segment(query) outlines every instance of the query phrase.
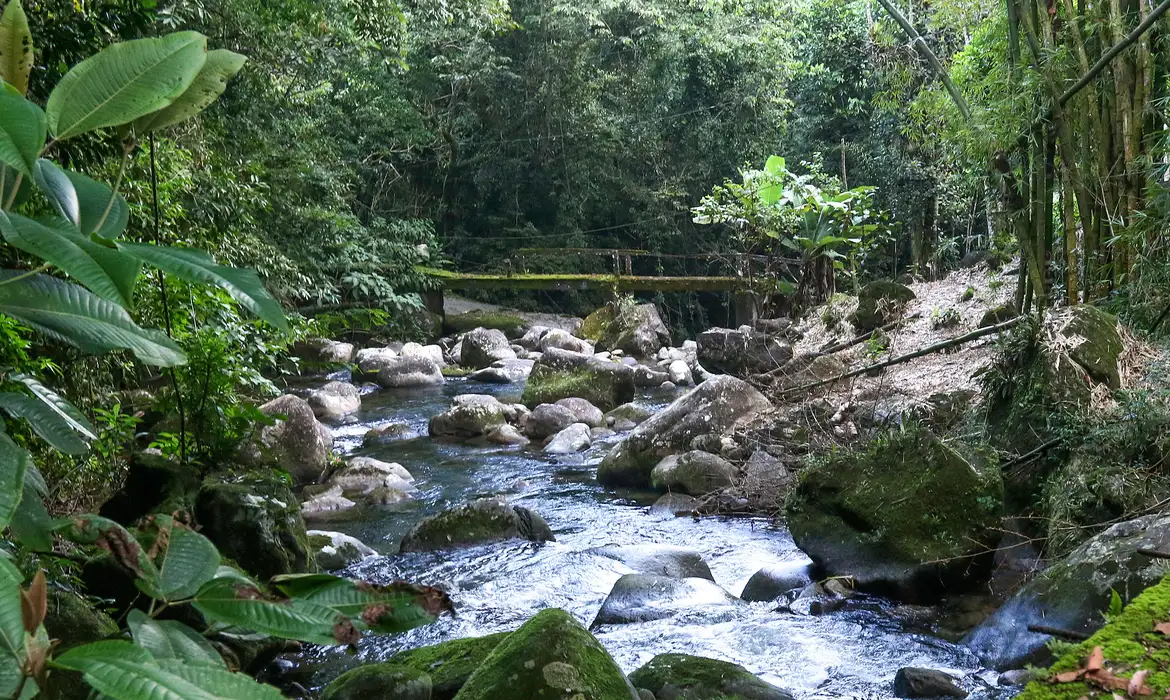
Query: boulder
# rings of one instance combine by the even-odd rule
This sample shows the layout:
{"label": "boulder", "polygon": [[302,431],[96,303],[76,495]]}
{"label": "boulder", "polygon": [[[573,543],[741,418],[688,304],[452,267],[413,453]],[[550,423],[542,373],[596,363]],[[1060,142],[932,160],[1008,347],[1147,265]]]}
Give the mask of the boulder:
{"label": "boulder", "polygon": [[309,393],[307,400],[315,415],[319,420],[336,422],[351,414],[356,413],[361,408],[361,391],[351,383],[338,381],[331,381],[322,387]]}
{"label": "boulder", "polygon": [[895,697],[911,699],[920,698],[936,698],[943,697],[966,698],[968,693],[956,685],[954,679],[944,672],[932,669],[910,667],[906,667],[899,670],[896,675],[893,686]]}
{"label": "boulder", "polygon": [[276,418],[273,424],[262,427],[254,440],[242,449],[241,457],[248,463],[276,466],[288,472],[299,483],[314,483],[328,466],[332,452],[332,432],[317,420],[311,407],[304,399],[287,393],[262,405],[259,410],[266,415]]}
{"label": "boulder", "polygon": [[466,376],[469,380],[487,383],[508,384],[524,380],[530,375],[535,360],[525,359],[505,359],[496,361],[489,367],[474,371]]}
{"label": "boulder", "polygon": [[507,424],[503,424],[497,426],[487,433],[486,440],[492,443],[502,445],[518,445],[520,446],[529,444],[530,440],[525,436],[514,426]]}
{"label": "boulder", "polygon": [[507,408],[492,395],[468,394],[455,397],[452,407],[446,411],[431,417],[429,424],[429,434],[433,438],[464,440],[485,435],[494,428],[507,422]]}
{"label": "boulder", "polygon": [[351,344],[323,338],[310,338],[296,344],[293,350],[294,354],[310,362],[329,364],[346,364],[353,361],[355,347]]}
{"label": "boulder", "polygon": [[663,346],[668,346],[671,341],[670,333],[654,304],[647,303],[629,307],[616,308],[612,304],[604,306],[588,316],[582,324],[581,335],[597,343],[600,349],[619,350],[638,357],[650,357]]}
{"label": "boulder", "polygon": [[592,440],[589,426],[583,423],[573,423],[550,438],[542,450],[547,454],[573,454],[587,449],[591,444]]}
{"label": "boulder", "polygon": [[576,422],[584,423],[592,428],[603,426],[605,417],[601,410],[585,399],[574,397],[557,400],[556,405],[564,407],[570,410],[573,414]]}
{"label": "boulder", "polygon": [[1051,657],[1048,646],[1051,636],[1027,630],[1031,624],[1088,635],[1100,629],[1104,622],[1101,612],[1109,609],[1114,591],[1127,603],[1147,588],[1162,579],[1166,571],[1165,561],[1142,554],[1140,550],[1170,552],[1170,515],[1149,515],[1116,524],[1085,542],[1064,558],[1031,580],[998,610],[968,634],[963,641],[987,666],[999,669],[1018,668],[1025,665],[1046,663]]}
{"label": "boulder", "polygon": [[700,505],[698,499],[684,494],[668,493],[657,499],[650,509],[650,514],[672,518],[692,515]]}
{"label": "boulder", "polygon": [[1007,321],[1020,316],[1013,304],[1002,304],[986,311],[979,321],[978,328],[987,328]]}
{"label": "boulder", "polygon": [[376,376],[376,380],[379,385],[386,388],[393,388],[441,385],[445,380],[440,365],[428,357],[417,355],[401,356],[380,363]]}
{"label": "boulder", "polygon": [[554,348],[574,352],[590,354],[594,353],[594,347],[588,342],[574,336],[562,329],[551,329],[541,336],[538,350],[545,353],[550,348]]}
{"label": "boulder", "polygon": [[643,422],[607,454],[598,467],[598,481],[607,485],[639,487],[650,486],[652,469],[666,456],[686,451],[696,436],[713,432],[728,432],[740,419],[771,406],[770,402],[759,392],[744,381],[728,376],[715,376],[676,400],[669,406]]}
{"label": "boulder", "polygon": [[338,486],[346,496],[371,494],[376,488],[386,487],[408,492],[416,490],[413,484],[413,477],[401,464],[384,462],[370,457],[352,457],[347,463],[331,473],[327,480],[327,484]]}
{"label": "boulder", "polygon": [[457,695],[458,700],[516,700],[520,699],[575,700],[639,700],[637,695],[615,662],[597,640],[569,614],[556,608],[544,609],[502,640],[465,683]]}
{"label": "boulder", "polygon": [[643,544],[639,545],[610,545],[588,549],[586,553],[611,559],[619,562],[638,573],[673,578],[700,578],[714,581],[711,570],[698,551],[683,547],[668,545]]}
{"label": "boulder", "polygon": [[446,332],[458,334],[467,332],[479,327],[498,330],[504,332],[509,338],[518,337],[525,332],[527,321],[516,314],[498,310],[476,309],[464,313],[447,315],[442,323]]}
{"label": "boulder", "polygon": [[739,665],[724,661],[682,654],[669,653],[658,655],[629,675],[629,680],[637,689],[648,691],[656,698],[663,700],[670,698],[697,700],[703,698],[726,700],[793,700],[793,696],[785,691],[760,679]]}
{"label": "boulder", "polygon": [[782,597],[789,592],[803,588],[813,582],[811,576],[811,565],[807,562],[785,562],[762,568],[748,579],[740,596],[744,600],[750,602],[770,602]]}
{"label": "boulder", "polygon": [[636,387],[641,388],[650,388],[659,387],[663,384],[669,382],[670,377],[669,373],[638,364],[635,364],[630,366],[633,371],[633,380]]}
{"label": "boulder", "polygon": [[786,504],[787,524],[797,545],[814,560],[819,575],[853,577],[857,587],[914,602],[933,600],[944,591],[960,588],[988,573],[998,538],[1004,491],[997,467],[978,469],[923,427],[911,427],[875,441],[859,452],[833,454],[803,471]]}
{"label": "boulder", "polygon": [[313,552],[318,566],[323,570],[336,570],[345,568],[351,564],[372,556],[376,556],[377,552],[356,538],[343,533],[319,530],[308,530],[307,535],[310,548]]}
{"label": "boulder", "polygon": [[424,345],[414,342],[408,342],[404,344],[399,353],[403,357],[419,357],[429,360],[442,368],[446,363],[442,347],[432,344],[428,345]]}
{"label": "boulder", "polygon": [[792,348],[788,343],[778,338],[757,331],[748,326],[742,326],[738,329],[714,328],[702,332],[697,338],[697,360],[708,369],[741,377],[773,370],[785,365],[793,356]]}
{"label": "boulder", "polygon": [[859,291],[857,309],[849,319],[859,333],[873,331],[898,317],[907,302],[915,300],[916,296],[910,288],[897,282],[882,280],[866,283]]}
{"label": "boulder", "polygon": [[769,497],[778,500],[782,499],[794,481],[794,475],[782,461],[765,450],[759,449],[752,453],[744,465],[743,470],[743,481],[747,489],[754,493],[765,494]]}
{"label": "boulder", "polygon": [[355,360],[359,371],[364,374],[375,374],[384,366],[398,357],[398,352],[390,347],[380,347],[378,348],[365,348],[357,352]]}
{"label": "boulder", "polygon": [[630,402],[619,406],[605,413],[605,418],[608,423],[612,418],[615,423],[619,420],[627,420],[635,424],[639,424],[652,416],[654,412],[650,409],[642,405]]}
{"label": "boulder", "polygon": [[671,361],[667,369],[670,376],[670,381],[677,385],[684,386],[688,386],[694,383],[690,367],[685,360],[679,360]]}
{"label": "boulder", "polygon": [[740,604],[739,600],[709,579],[703,578],[679,578],[642,574],[625,574],[616,582],[601,607],[592,625],[623,624],[661,619],[695,611],[701,609],[706,612],[725,612],[726,607]]}
{"label": "boulder", "polygon": [[428,674],[419,670],[387,663],[375,663],[361,666],[344,673],[326,685],[320,696],[322,700],[432,700],[432,683]]}
{"label": "boulder", "polygon": [[274,576],[285,574],[312,572],[316,569],[298,502],[288,485],[276,473],[269,470],[258,470],[241,474],[215,474],[205,479],[195,500],[195,516],[203,534],[215,544],[223,555],[238,563],[245,571],[265,581]]}
{"label": "boulder", "polygon": [[480,369],[488,367],[498,360],[511,359],[516,359],[515,352],[511,349],[511,345],[503,332],[495,329],[477,328],[463,335],[461,343],[460,365],[475,369]]}
{"label": "boulder", "polygon": [[707,452],[693,450],[677,455],[669,455],[659,462],[651,472],[651,486],[658,489],[695,495],[701,495],[730,486],[737,473],[736,468],[721,457]]}
{"label": "boulder", "polygon": [[1075,343],[1068,353],[1072,360],[1086,370],[1091,378],[1114,389],[1121,388],[1118,360],[1125,347],[1118,332],[1116,317],[1090,305],[1079,305],[1063,312],[1059,321],[1050,318],[1049,323],[1058,323],[1063,336]]}
{"label": "boulder", "polygon": [[538,514],[525,508],[511,505],[501,498],[482,498],[423,519],[404,536],[400,548],[401,552],[429,551],[472,546],[515,538],[541,542],[554,540],[553,533],[545,521]]}
{"label": "boulder", "polygon": [[401,667],[405,666],[428,674],[432,681],[432,700],[452,700],[474,672],[492,652],[510,633],[501,632],[480,637],[454,639],[442,643],[401,652],[389,658],[386,663]]}
{"label": "boulder", "polygon": [[533,439],[543,439],[559,432],[578,421],[573,411],[566,407],[558,404],[542,403],[537,406],[528,417],[524,427],[525,433]]}
{"label": "boulder", "polygon": [[597,359],[592,356],[554,348],[550,348],[536,361],[524,391],[522,402],[527,405],[557,402],[560,398],[581,397],[605,411],[632,400],[635,392],[634,370],[624,364]]}
{"label": "boulder", "polygon": [[305,501],[301,503],[300,512],[304,519],[325,519],[349,511],[357,507],[357,503],[343,495],[342,488],[335,486],[331,486],[322,491],[318,491]]}
{"label": "boulder", "polygon": [[363,438],[363,445],[368,447],[387,444],[417,437],[409,424],[397,422],[369,429]]}

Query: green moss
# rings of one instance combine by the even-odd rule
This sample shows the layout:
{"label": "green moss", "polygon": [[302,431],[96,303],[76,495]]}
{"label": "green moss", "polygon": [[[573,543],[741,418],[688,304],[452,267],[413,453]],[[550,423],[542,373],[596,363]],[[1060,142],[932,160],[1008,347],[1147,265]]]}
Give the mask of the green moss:
{"label": "green moss", "polygon": [[578,332],[578,336],[596,343],[604,336],[608,334],[615,318],[614,310],[612,304],[606,304],[588,315],[584,320]]}
{"label": "green moss", "polygon": [[387,663],[408,667],[429,674],[432,684],[432,695],[435,700],[451,700],[472,674],[501,642],[508,636],[509,632],[502,632],[481,637],[457,639],[399,653],[388,659]]}
{"label": "green moss", "polygon": [[480,544],[513,538],[526,538],[535,541],[548,541],[554,539],[551,530],[539,515],[523,509],[524,517],[502,499],[485,498],[476,500],[423,519],[403,538],[400,548],[402,552],[439,550]]}
{"label": "green moss", "polygon": [[458,366],[448,365],[441,368],[441,372],[444,377],[454,378],[467,376],[469,374],[475,371],[475,369],[466,367]]}
{"label": "green moss", "polygon": [[343,674],[326,686],[321,696],[321,700],[429,700],[432,696],[432,681],[426,673],[413,668],[387,663],[377,663],[359,667]]}
{"label": "green moss", "polygon": [[569,614],[559,609],[548,609],[540,612],[500,643],[473,674],[456,696],[456,700],[513,700],[521,697],[527,700],[630,700],[633,693],[621,670],[597,640]]}
{"label": "green moss", "polygon": [[1072,359],[1085,368],[1094,379],[1115,389],[1121,387],[1117,361],[1124,348],[1117,330],[1117,318],[1090,305],[1080,305],[1071,310],[1072,318],[1065,330],[1065,335],[1080,336],[1084,340],[1069,352]]}
{"label": "green moss", "polygon": [[884,280],[879,280],[868,283],[858,293],[858,305],[850,320],[857,329],[865,331],[876,329],[892,319],[906,303],[916,298],[912,290],[905,286],[896,282]]}
{"label": "green moss", "polygon": [[604,411],[612,409],[633,399],[634,386],[631,378],[616,371],[611,372],[601,368],[592,368],[587,365],[578,367],[556,368],[538,362],[527,380],[521,402],[527,406],[534,407],[542,403],[554,403],[559,399],[575,397],[586,399]]}
{"label": "green moss", "polygon": [[729,662],[682,654],[660,654],[645,665],[630,674],[629,679],[635,688],[648,690],[657,695],[665,688],[670,688],[672,697],[701,698],[711,700],[778,700],[788,697],[783,691],[759,679],[741,666]]}
{"label": "green moss", "polygon": [[[1154,631],[1154,625],[1170,620],[1170,578],[1164,578],[1161,582],[1149,588],[1129,604],[1120,615],[1110,620],[1089,639],[1063,654],[1051,667],[1050,675],[1081,668],[1093,649],[1099,645],[1104,652],[1105,666],[1117,675],[1128,677],[1138,670],[1150,670],[1144,683],[1155,691],[1153,697],[1160,697],[1170,692],[1170,638]],[[1029,684],[1019,696],[1019,700],[1071,700],[1098,695],[1109,697],[1108,693],[1082,682],[1053,684],[1044,679]]]}
{"label": "green moss", "polygon": [[528,322],[523,318],[515,315],[497,311],[474,310],[462,314],[448,315],[444,321],[443,327],[446,332],[458,334],[472,330],[478,327],[501,330],[507,334],[522,332],[524,328],[528,326]]}

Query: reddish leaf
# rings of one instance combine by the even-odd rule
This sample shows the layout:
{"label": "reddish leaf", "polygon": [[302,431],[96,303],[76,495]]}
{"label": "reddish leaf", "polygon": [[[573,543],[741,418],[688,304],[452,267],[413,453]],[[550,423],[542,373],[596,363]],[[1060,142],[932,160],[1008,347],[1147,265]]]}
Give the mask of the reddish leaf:
{"label": "reddish leaf", "polygon": [[1149,689],[1144,687],[1144,681],[1149,672],[1148,670],[1138,670],[1131,678],[1127,687],[1127,693],[1132,696],[1142,694],[1150,694]]}
{"label": "reddish leaf", "polygon": [[1085,672],[1083,669],[1070,671],[1055,675],[1051,680],[1052,682],[1059,683],[1070,683],[1078,681],[1084,676]]}
{"label": "reddish leaf", "polygon": [[1158,633],[1166,636],[1170,636],[1170,622],[1162,622],[1154,625],[1154,631]]}
{"label": "reddish leaf", "polygon": [[21,599],[22,619],[25,631],[29,634],[35,636],[37,630],[43,621],[47,613],[47,597],[46,580],[43,570],[38,570],[33,579],[28,589],[20,591]]}
{"label": "reddish leaf", "polygon": [[1103,669],[1104,665],[1104,656],[1102,646],[1097,646],[1093,648],[1086,665],[1086,670],[1090,672],[1099,671]]}

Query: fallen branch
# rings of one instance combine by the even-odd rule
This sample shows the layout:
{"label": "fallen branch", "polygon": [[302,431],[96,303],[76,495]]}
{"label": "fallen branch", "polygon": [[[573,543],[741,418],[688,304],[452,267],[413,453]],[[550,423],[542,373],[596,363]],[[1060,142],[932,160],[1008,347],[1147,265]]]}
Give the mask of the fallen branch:
{"label": "fallen branch", "polygon": [[1063,442],[1063,438],[1057,438],[1047,442],[1028,452],[1018,456],[1000,465],[1001,470],[1006,470],[1030,461],[1039,456],[1049,449],[1058,445]]}
{"label": "fallen branch", "polygon": [[1136,550],[1137,553],[1151,558],[1162,559],[1170,559],[1170,553],[1160,551],[1146,548],[1140,548]]}
{"label": "fallen branch", "polygon": [[1073,641],[1084,641],[1090,638],[1091,635],[1082,632],[1041,625],[1028,625],[1027,630],[1031,632],[1062,638]]}
{"label": "fallen branch", "polygon": [[847,372],[825,379],[780,391],[781,395],[807,391],[824,385],[833,383],[892,366],[953,347],[990,335],[999,333],[1012,327],[1024,320],[1027,316],[1020,316],[1013,319],[940,342],[903,355]]}
{"label": "fallen branch", "polygon": [[821,355],[831,355],[865,342],[871,338],[875,332],[887,332],[909,321],[919,319],[922,314],[916,313],[907,317],[894,320],[872,331],[855,337],[849,340],[830,346],[819,351]]}

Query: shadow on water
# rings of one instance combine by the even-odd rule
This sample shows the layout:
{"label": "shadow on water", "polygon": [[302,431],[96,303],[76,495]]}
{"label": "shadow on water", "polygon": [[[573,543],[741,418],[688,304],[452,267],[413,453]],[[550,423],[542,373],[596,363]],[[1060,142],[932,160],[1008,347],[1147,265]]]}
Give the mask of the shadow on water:
{"label": "shadow on water", "polygon": [[[453,379],[442,388],[386,391],[365,396],[358,423],[335,428],[336,449],[347,454],[360,454],[400,463],[414,474],[419,490],[414,501],[363,513],[360,518],[310,523],[310,527],[340,531],[356,536],[381,553],[344,572],[383,584],[398,579],[445,587],[455,602],[457,615],[400,635],[364,638],[356,657],[337,650],[311,649],[303,660],[320,666],[314,682],[320,684],[358,663],[382,660],[398,651],[456,638],[514,629],[542,608],[559,606],[589,626],[614,582],[629,570],[617,561],[587,553],[590,548],[610,544],[661,544],[685,546],[701,551],[720,586],[737,595],[751,574],[770,564],[807,561],[785,530],[763,519],[679,518],[656,514],[631,496],[602,489],[594,480],[595,466],[616,439],[597,444],[581,455],[551,457],[529,448],[473,446],[435,442],[426,437],[428,417],[448,408],[452,396],[462,393],[492,393],[503,401],[518,401],[520,385],[498,387]],[[890,697],[894,673],[903,666],[924,666],[953,672],[974,697],[1009,697],[1011,690],[995,687],[995,673],[983,670],[965,649],[934,637],[907,631],[887,611],[888,603],[873,601],[819,617],[776,612],[776,604],[753,603],[692,612],[659,621],[599,627],[597,637],[627,673],[661,652],[682,652],[734,661],[801,698],[840,697]],[[424,516],[482,495],[506,494],[512,502],[539,512],[551,525],[558,541],[541,545],[517,541],[446,552],[397,554],[400,537]],[[370,448],[361,446],[366,430],[390,423],[408,423],[415,438]],[[655,395],[640,400],[658,407],[674,396]]]}

